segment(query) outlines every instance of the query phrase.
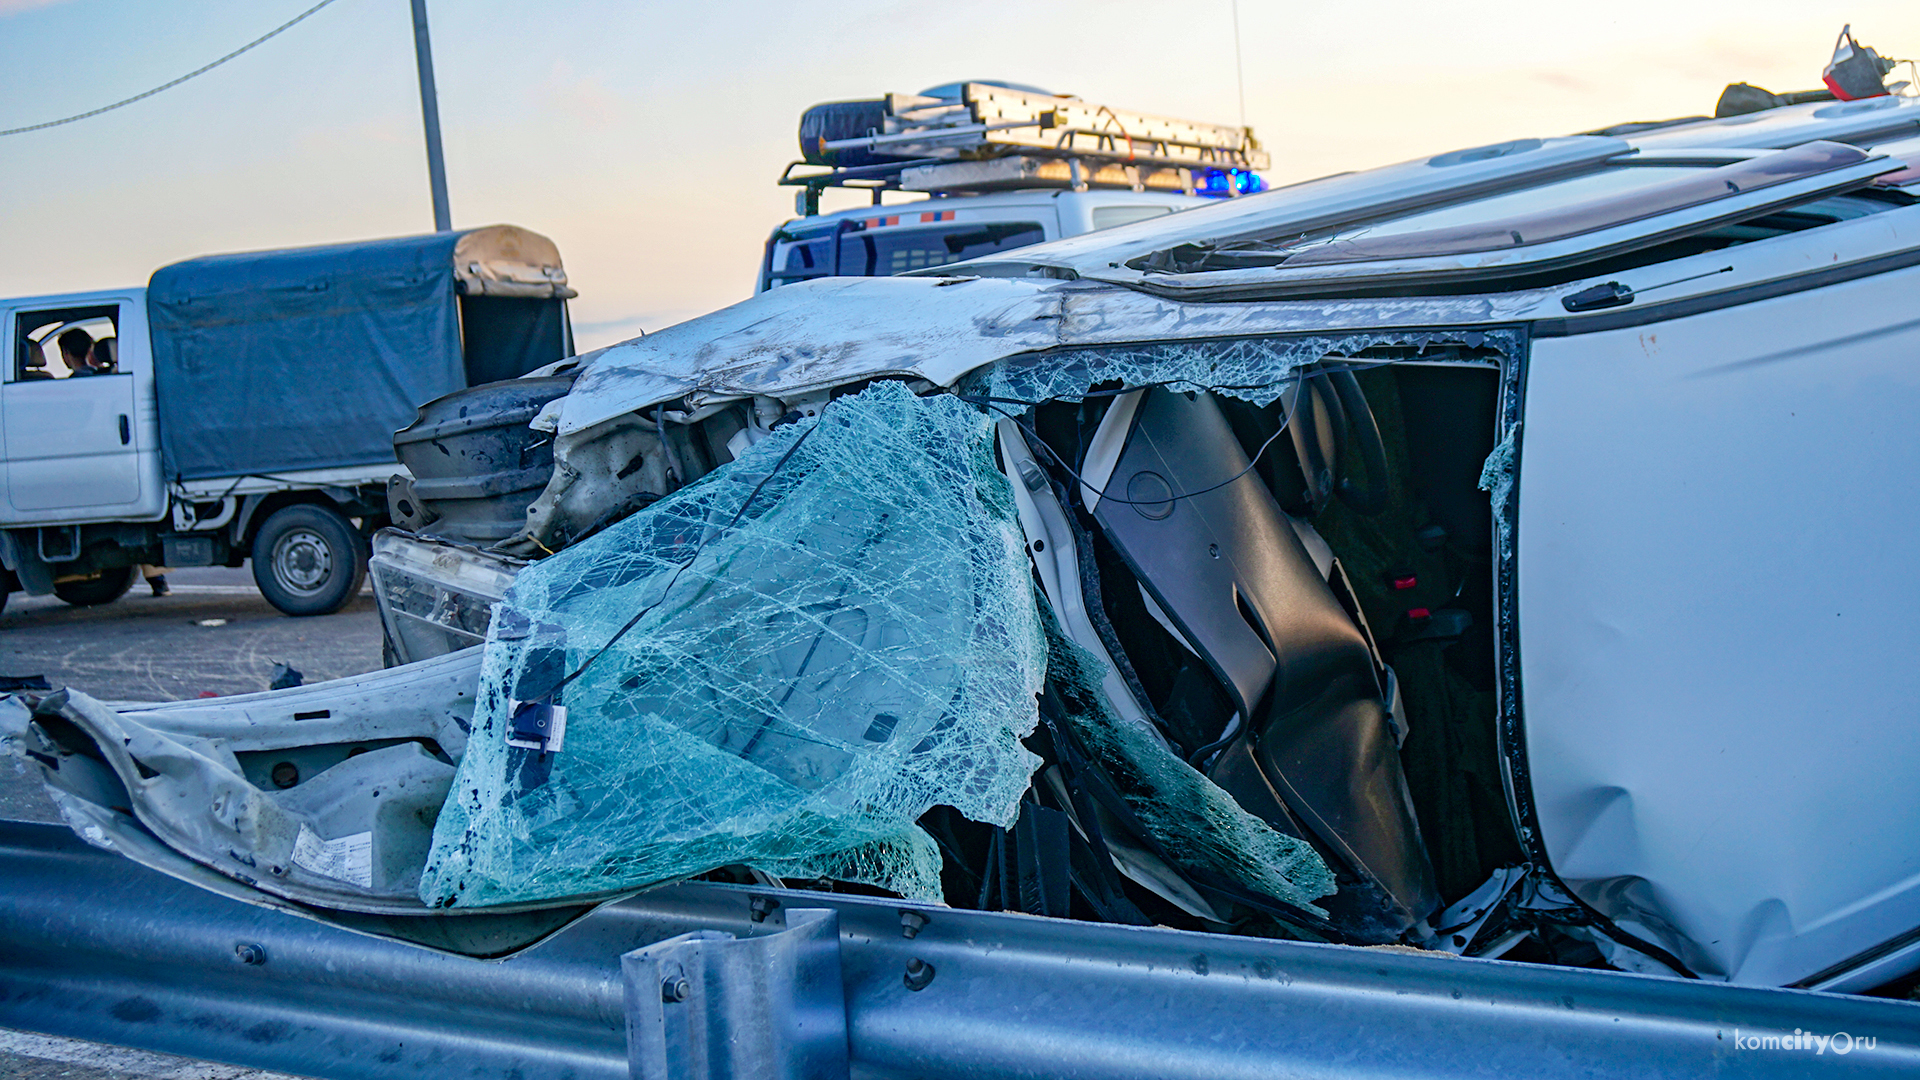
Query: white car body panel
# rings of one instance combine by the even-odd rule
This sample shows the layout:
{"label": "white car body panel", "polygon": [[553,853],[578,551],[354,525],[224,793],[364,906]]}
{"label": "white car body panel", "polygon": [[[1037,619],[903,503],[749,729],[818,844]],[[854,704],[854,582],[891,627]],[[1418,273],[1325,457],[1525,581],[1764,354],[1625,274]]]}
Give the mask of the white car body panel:
{"label": "white car body panel", "polygon": [[[1554,868],[1589,903],[1710,977],[1772,985],[1821,980],[1823,970],[1920,927],[1920,746],[1910,739],[1920,680],[1908,659],[1920,646],[1905,538],[1920,518],[1912,480],[1920,434],[1907,420],[1920,406],[1919,268],[1873,272],[1874,262],[1920,248],[1920,206],[1606,275],[1643,293],[1626,309],[1569,316],[1559,301],[1602,277],[1542,290],[1447,297],[1187,303],[1089,281],[946,277],[846,279],[793,285],[597,355],[561,408],[563,434],[686,394],[688,406],[757,393],[786,397],[886,374],[945,384],[1002,357],[1067,345],[1380,329],[1535,324],[1520,452],[1518,618],[1529,791]],[[1796,276],[1854,268],[1854,280],[1791,292]],[[1840,988],[1885,968],[1892,957],[1821,985]],[[1582,333],[1626,313],[1643,325]],[[1741,291],[1759,288],[1786,294],[1742,303]]]}
{"label": "white car body panel", "polygon": [[1601,911],[1678,953],[1699,972],[1744,983],[1789,985],[1920,925],[1920,750],[1913,736],[1920,699],[1920,638],[1911,539],[1919,525],[1920,395],[1920,269],[1909,269],[1654,324],[1534,342],[1529,365],[1519,481],[1518,594],[1527,762],[1541,830],[1558,874]]}
{"label": "white car body panel", "polygon": [[1821,138],[1863,145],[1920,133],[1920,98],[1886,96],[1851,102],[1822,102],[1789,106],[1664,128],[1628,136],[1630,143],[1646,151],[1694,147],[1737,148],[1782,148]]}

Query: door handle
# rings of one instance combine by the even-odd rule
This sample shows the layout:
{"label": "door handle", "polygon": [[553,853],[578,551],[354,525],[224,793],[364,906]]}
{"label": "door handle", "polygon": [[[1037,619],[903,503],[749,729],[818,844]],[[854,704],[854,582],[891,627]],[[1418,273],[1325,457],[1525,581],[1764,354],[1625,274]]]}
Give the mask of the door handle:
{"label": "door handle", "polygon": [[120,439],[123,445],[129,445],[131,440],[131,434],[129,418],[128,414],[120,414],[118,419]]}

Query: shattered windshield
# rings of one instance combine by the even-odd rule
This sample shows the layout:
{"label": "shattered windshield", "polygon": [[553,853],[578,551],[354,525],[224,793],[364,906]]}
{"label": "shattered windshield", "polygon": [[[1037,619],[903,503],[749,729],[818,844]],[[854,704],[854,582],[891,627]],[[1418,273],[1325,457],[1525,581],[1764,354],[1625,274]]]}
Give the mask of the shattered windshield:
{"label": "shattered windshield", "polygon": [[[938,803],[978,820],[1009,824],[1036,761],[1018,742],[1037,722],[1033,697],[1045,675],[1040,632],[1003,478],[992,468],[985,417],[948,395],[922,401],[890,382],[832,404],[815,424],[786,426],[734,463],[597,536],[523,571],[496,614],[483,672],[476,737],[438,824],[421,895],[432,904],[468,906],[639,888],[737,862],[793,877],[826,875],[880,885],[906,896],[939,896],[939,853],[914,820]],[[510,746],[517,706],[530,700],[563,705],[568,719],[563,743]]]}

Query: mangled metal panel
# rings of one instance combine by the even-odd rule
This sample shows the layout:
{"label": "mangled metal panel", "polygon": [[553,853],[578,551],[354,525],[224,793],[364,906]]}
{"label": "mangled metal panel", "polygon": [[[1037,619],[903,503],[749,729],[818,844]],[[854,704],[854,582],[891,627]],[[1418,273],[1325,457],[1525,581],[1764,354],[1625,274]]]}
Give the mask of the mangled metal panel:
{"label": "mangled metal panel", "polygon": [[1074,345],[1135,346],[1146,340],[1193,347],[1219,346],[1227,338],[1368,333],[1417,339],[1436,326],[1469,327],[1508,323],[1546,303],[1559,315],[1558,290],[1527,290],[1495,295],[1188,304],[1092,282],[950,277],[939,278],[841,278],[791,284],[670,328],[580,357],[583,371],[570,394],[543,413],[532,426],[557,434],[556,458],[568,460],[568,437],[671,400],[671,410],[760,395],[783,399],[883,376],[913,377],[947,387],[997,361]]}
{"label": "mangled metal panel", "polygon": [[783,426],[735,461],[596,536],[525,570],[494,614],[473,741],[438,823],[420,894],[432,905],[466,906],[626,891],[736,863],[790,876],[820,875],[878,884],[907,896],[938,897],[940,854],[913,821],[934,805],[950,805],[972,819],[1010,826],[1037,760],[1018,741],[1032,730],[1046,663],[1024,554],[1005,479],[994,469],[986,417],[949,395],[920,400],[897,382],[834,401],[817,420]]}
{"label": "mangled metal panel", "polygon": [[438,813],[466,740],[465,713],[471,709],[472,655],[440,658],[403,687],[387,673],[219,702],[115,710],[75,691],[58,691],[38,701],[28,726],[25,706],[11,701],[4,733],[11,745],[46,769],[53,802],[78,832],[97,845],[110,846],[111,818],[131,812],[139,825],[194,860],[265,891],[303,902],[362,911],[417,911],[415,895],[426,836],[417,823]]}
{"label": "mangled metal panel", "polygon": [[1000,357],[1056,344],[1059,301],[1039,282],[971,279],[838,278],[794,283],[721,310],[581,358],[585,368],[562,406],[557,434],[571,434],[644,406],[698,392],[708,398],[746,397],[827,388],[864,376],[915,375],[944,386],[964,372]]}
{"label": "mangled metal panel", "polygon": [[0,698],[0,746],[37,765],[62,818],[87,842],[189,883],[245,902],[466,955],[499,956],[527,947],[588,910],[589,904],[547,904],[536,910],[497,909],[446,918],[421,905],[416,892],[431,828],[466,743],[480,662],[478,649],[425,662],[311,686],[218,699],[110,707],[73,690]]}

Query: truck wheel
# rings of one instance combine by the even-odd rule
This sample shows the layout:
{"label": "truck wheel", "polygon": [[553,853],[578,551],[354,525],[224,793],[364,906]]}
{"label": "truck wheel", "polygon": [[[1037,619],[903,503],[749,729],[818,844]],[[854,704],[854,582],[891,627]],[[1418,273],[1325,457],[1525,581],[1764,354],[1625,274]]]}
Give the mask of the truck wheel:
{"label": "truck wheel", "polygon": [[291,616],[331,614],[341,609],[357,594],[366,574],[368,554],[363,540],[349,520],[331,508],[305,504],[286,507],[270,515],[256,536],[251,554],[253,575],[262,594],[275,608]]}
{"label": "truck wheel", "polygon": [[131,566],[104,570],[91,579],[55,583],[54,594],[71,605],[85,607],[103,605],[115,601],[128,591],[136,577],[136,569]]}

